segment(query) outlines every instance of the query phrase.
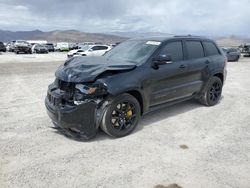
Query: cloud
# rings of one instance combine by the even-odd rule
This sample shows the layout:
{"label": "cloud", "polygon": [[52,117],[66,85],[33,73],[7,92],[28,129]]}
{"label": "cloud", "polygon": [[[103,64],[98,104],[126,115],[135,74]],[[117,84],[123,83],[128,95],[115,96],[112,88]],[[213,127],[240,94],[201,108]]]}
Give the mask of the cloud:
{"label": "cloud", "polygon": [[64,0],[10,0],[8,1],[0,0],[0,28],[17,30],[18,29],[24,30],[31,29],[52,30],[59,29],[76,29],[84,31],[95,32],[124,31],[129,32],[133,31],[146,32],[163,32],[181,34],[218,35],[229,35],[233,34],[250,36],[249,32],[250,28],[250,23],[249,19],[250,15],[250,0],[229,0],[225,1],[209,0],[188,0],[160,0],[156,1],[152,0],[104,0],[100,1],[96,0],[76,0],[72,1]]}
{"label": "cloud", "polygon": [[18,5],[13,7],[15,8],[13,9],[18,10],[28,10],[28,8],[26,6]]}

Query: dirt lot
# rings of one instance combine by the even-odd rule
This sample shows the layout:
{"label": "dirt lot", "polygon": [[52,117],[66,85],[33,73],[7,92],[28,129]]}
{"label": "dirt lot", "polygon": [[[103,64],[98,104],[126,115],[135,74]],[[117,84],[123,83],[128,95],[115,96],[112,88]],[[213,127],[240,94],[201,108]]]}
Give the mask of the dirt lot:
{"label": "dirt lot", "polygon": [[48,84],[53,81],[55,69],[65,60],[65,54],[56,54],[50,55],[5,55],[0,55],[0,167],[0,187],[85,187],[89,188],[96,187],[135,187],[150,188],[157,187],[168,188],[172,187],[195,188],[222,188],[231,187],[248,188],[250,184],[250,58],[245,58],[236,63],[232,62],[228,63],[228,77],[224,88],[223,97],[219,105],[212,107],[205,107],[193,101],[186,102],[148,114],[142,120],[137,129],[132,135],[118,139],[112,139],[100,131],[95,139],[89,142],[82,142],[69,139],[59,134],[51,128],[52,124],[45,111],[44,100]]}

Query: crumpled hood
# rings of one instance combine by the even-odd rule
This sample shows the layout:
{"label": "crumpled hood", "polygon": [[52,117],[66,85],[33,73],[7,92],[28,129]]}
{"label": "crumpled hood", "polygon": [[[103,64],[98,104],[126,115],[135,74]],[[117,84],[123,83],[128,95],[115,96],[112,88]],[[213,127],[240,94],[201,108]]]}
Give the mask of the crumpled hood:
{"label": "crumpled hood", "polygon": [[90,82],[95,81],[96,77],[106,71],[112,70],[113,71],[126,70],[130,70],[135,68],[136,66],[134,63],[115,61],[108,60],[107,58],[103,56],[95,57],[85,57],[79,56],[81,57],[74,57],[70,59],[68,59],[65,63],[58,68],[55,74],[57,78],[66,82]]}

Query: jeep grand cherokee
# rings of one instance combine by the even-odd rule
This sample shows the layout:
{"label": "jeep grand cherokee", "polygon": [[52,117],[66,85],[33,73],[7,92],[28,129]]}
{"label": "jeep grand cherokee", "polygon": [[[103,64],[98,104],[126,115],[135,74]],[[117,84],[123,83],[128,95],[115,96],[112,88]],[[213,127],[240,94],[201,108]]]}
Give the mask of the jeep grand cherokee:
{"label": "jeep grand cherokee", "polygon": [[123,42],[101,57],[74,57],[69,59],[62,65],[58,69],[55,74],[56,78],[54,82],[49,86],[45,102],[48,114],[55,126],[66,134],[83,138],[90,138],[95,136],[96,132],[99,127],[108,134],[115,137],[120,137],[128,135],[135,129],[141,116],[149,111],[172,104],[193,98],[198,99],[203,105],[212,106],[218,103],[221,97],[222,89],[226,74],[226,58],[221,50],[213,41],[206,38],[189,36],[176,36],[169,38],[153,38],[133,39]]}

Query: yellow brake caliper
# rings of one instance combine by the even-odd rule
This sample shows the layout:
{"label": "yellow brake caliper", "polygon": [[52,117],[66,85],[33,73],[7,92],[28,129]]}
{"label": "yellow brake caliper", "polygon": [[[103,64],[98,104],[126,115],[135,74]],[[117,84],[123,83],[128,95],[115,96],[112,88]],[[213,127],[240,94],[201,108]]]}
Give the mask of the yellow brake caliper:
{"label": "yellow brake caliper", "polygon": [[127,112],[127,116],[128,118],[132,116],[133,114],[132,110],[131,109]]}

